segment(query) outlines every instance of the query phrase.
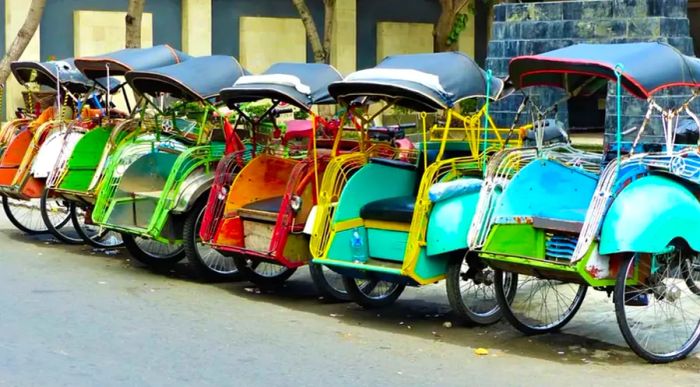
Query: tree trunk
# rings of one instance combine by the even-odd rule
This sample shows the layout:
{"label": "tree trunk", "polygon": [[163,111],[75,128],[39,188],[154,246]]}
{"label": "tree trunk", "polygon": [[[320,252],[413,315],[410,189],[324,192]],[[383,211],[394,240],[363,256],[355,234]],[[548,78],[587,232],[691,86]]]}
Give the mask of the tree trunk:
{"label": "tree trunk", "polygon": [[19,59],[34,35],[40,23],[45,6],[46,0],[32,0],[27,16],[24,23],[6,53],[0,64],[0,89],[4,86],[10,74],[10,63]]}
{"label": "tree trunk", "polygon": [[305,1],[306,0],[291,0],[297,9],[304,25],[307,37],[312,49],[314,56],[314,61],[318,63],[326,63],[326,52],[322,43],[312,16],[310,11]]}
{"label": "tree trunk", "polygon": [[434,26],[433,32],[434,42],[434,52],[456,51],[458,44],[456,40],[451,43],[448,43],[449,37],[453,29],[458,14],[463,11],[463,10],[471,0],[439,0],[441,11],[440,15]]}
{"label": "tree trunk", "polygon": [[125,38],[125,48],[141,48],[141,25],[143,10],[144,10],[145,0],[129,0],[126,17],[125,18],[126,29]]}
{"label": "tree trunk", "polygon": [[329,64],[331,60],[331,55],[333,32],[334,27],[335,11],[336,0],[324,0],[324,42],[323,46],[325,53],[325,63]]}

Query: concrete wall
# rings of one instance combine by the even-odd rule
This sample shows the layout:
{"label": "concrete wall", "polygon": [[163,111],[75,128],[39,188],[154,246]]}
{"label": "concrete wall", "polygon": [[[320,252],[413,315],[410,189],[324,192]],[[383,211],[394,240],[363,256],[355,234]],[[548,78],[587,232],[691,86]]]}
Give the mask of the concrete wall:
{"label": "concrete wall", "polygon": [[[127,8],[128,0],[51,0],[47,2],[41,25],[43,30],[49,32],[41,40],[41,58],[45,59],[51,56],[62,58],[73,56],[74,38],[73,12],[79,10],[108,11],[117,11],[124,12]],[[181,49],[182,13],[181,0],[147,0],[144,11],[153,14],[153,44],[169,44],[177,49]]]}

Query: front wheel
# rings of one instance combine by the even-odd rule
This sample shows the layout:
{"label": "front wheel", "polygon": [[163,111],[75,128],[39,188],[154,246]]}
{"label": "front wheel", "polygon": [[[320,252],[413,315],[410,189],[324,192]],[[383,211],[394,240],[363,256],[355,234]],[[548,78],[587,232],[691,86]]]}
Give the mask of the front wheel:
{"label": "front wheel", "polygon": [[625,341],[636,354],[652,363],[666,363],[684,358],[693,350],[700,340],[700,299],[688,285],[688,280],[682,268],[684,260],[697,254],[675,247],[671,252],[653,255],[647,254],[635,254],[626,258],[620,267],[614,291],[614,298],[617,321]]}
{"label": "front wheel", "polygon": [[388,306],[394,303],[405,289],[405,285],[376,279],[361,279],[344,276],[343,281],[346,290],[352,299],[361,306],[367,309],[379,308]]}
{"label": "front wheel", "polygon": [[48,232],[46,225],[43,220],[41,215],[40,200],[34,199],[26,201],[9,198],[3,195],[2,200],[3,209],[9,221],[19,230],[27,234],[44,234]]}
{"label": "front wheel", "polygon": [[572,319],[582,304],[586,294],[587,286],[552,279],[548,279],[519,274],[517,278],[517,285],[511,295],[506,292],[508,288],[506,282],[508,277],[506,272],[496,268],[494,282],[497,299],[504,316],[515,328],[528,335],[548,333],[559,330]]}
{"label": "front wheel", "polygon": [[205,282],[222,281],[232,281],[240,279],[242,275],[239,271],[232,257],[225,256],[202,242],[200,235],[201,224],[206,210],[206,200],[199,200],[188,214],[185,221],[183,231],[183,236],[186,256],[189,266],[197,278]]}
{"label": "front wheel", "polygon": [[[496,296],[495,285],[495,272],[474,254],[468,254],[464,257],[451,260],[448,268],[446,282],[446,289],[449,302],[457,317],[466,324],[489,325],[501,320],[502,312]],[[512,300],[517,284],[517,273],[505,273],[506,277],[503,282],[505,294]]]}
{"label": "front wheel", "polygon": [[233,258],[235,264],[241,274],[249,281],[262,288],[275,288],[280,286],[294,273],[296,269],[277,264],[248,258],[242,255],[236,255]]}
{"label": "front wheel", "polygon": [[68,244],[82,244],[84,240],[71,225],[67,226],[72,214],[75,210],[75,204],[71,202],[56,199],[51,197],[49,188],[45,188],[41,197],[39,205],[42,219],[49,232],[61,242]]}
{"label": "front wheel", "polygon": [[101,226],[94,223],[91,218],[91,208],[76,205],[71,214],[71,220],[76,231],[86,243],[93,247],[100,249],[112,249],[124,246],[121,234],[115,231],[109,230]]}
{"label": "front wheel", "polygon": [[310,274],[316,288],[320,295],[327,299],[339,301],[350,301],[351,298],[344,285],[342,276],[329,269],[323,265],[314,263],[310,263],[309,266]]}
{"label": "front wheel", "polygon": [[126,233],[121,234],[125,247],[132,257],[144,264],[152,268],[159,270],[165,270],[173,267],[185,257],[184,248],[182,244],[167,244]]}

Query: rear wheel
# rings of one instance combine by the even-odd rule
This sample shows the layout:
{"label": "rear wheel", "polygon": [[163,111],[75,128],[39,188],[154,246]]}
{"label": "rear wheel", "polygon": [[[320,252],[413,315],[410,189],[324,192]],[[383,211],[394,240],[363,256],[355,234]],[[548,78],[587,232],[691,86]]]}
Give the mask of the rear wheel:
{"label": "rear wheel", "polygon": [[[458,318],[467,324],[474,324],[485,325],[492,324],[500,320],[502,316],[502,311],[496,296],[495,285],[495,272],[484,263],[477,255],[468,253],[465,257],[453,259],[449,264],[446,281],[447,296],[451,306]],[[503,283],[505,287],[505,292],[510,298],[514,295],[517,284],[517,273],[505,273],[506,277]]]}
{"label": "rear wheel", "polygon": [[68,222],[71,218],[71,214],[75,211],[75,204],[71,202],[60,199],[50,198],[50,189],[44,189],[42,196],[39,203],[41,216],[48,231],[56,238],[60,241],[67,244],[83,244],[84,240]]}
{"label": "rear wheel", "polygon": [[232,257],[225,256],[220,253],[211,247],[203,243],[199,234],[202,222],[206,209],[206,196],[199,200],[188,214],[184,224],[183,235],[185,251],[189,266],[194,273],[200,280],[207,281],[231,281],[240,279],[242,275],[239,271]]}
{"label": "rear wheel", "polygon": [[506,292],[507,286],[506,282],[508,277],[506,272],[496,269],[494,282],[497,299],[504,316],[514,327],[526,334],[541,334],[559,330],[571,320],[580,307],[585,297],[587,286],[550,279],[545,279],[521,274],[517,275],[517,285],[511,295]]}
{"label": "rear wheel", "polygon": [[296,269],[277,264],[248,258],[242,255],[237,255],[233,257],[235,264],[242,276],[259,287],[266,288],[273,288],[281,286],[295,271]]}
{"label": "rear wheel", "polygon": [[405,285],[381,280],[371,279],[361,279],[344,276],[343,281],[346,290],[354,302],[367,309],[379,308],[388,306],[394,303],[405,289]]}
{"label": "rear wheel", "polygon": [[71,214],[71,220],[76,231],[87,244],[97,248],[106,249],[122,247],[124,244],[120,233],[107,229],[99,225],[94,224],[91,218],[91,209],[76,205]]}
{"label": "rear wheel", "polygon": [[316,288],[320,295],[327,299],[341,301],[350,301],[351,298],[344,286],[343,277],[339,274],[322,265],[314,263],[310,263],[309,266],[310,274]]}
{"label": "rear wheel", "polygon": [[133,258],[146,265],[152,268],[160,270],[169,269],[173,267],[185,257],[184,248],[183,244],[167,244],[126,233],[121,234],[125,246]]}
{"label": "rear wheel", "polygon": [[[25,233],[30,234],[41,234],[48,233],[48,229],[42,217],[40,203],[40,199],[22,200],[12,199],[3,195],[2,200],[3,209],[8,219],[16,228]],[[71,218],[67,217],[62,220],[55,220],[54,224],[61,227]]]}
{"label": "rear wheel", "polygon": [[688,287],[695,295],[700,295],[700,255],[696,254],[692,254],[694,255],[685,257],[682,263],[682,272]]}
{"label": "rear wheel", "polygon": [[626,342],[637,355],[652,363],[666,363],[684,358],[693,350],[700,340],[700,299],[688,285],[688,280],[682,268],[683,262],[697,254],[675,247],[671,252],[657,255],[635,254],[625,259],[618,273],[614,294],[616,315],[619,327]]}

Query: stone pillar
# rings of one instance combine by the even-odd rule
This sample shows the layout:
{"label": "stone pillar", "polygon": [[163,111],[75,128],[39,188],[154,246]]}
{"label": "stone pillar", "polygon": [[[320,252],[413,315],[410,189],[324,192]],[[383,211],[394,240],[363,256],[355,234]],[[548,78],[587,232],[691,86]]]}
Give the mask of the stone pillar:
{"label": "stone pillar", "polygon": [[[5,47],[8,49],[25,21],[31,2],[24,0],[5,0]],[[24,105],[22,98],[22,91],[24,88],[10,75],[6,84],[5,103],[5,120],[13,119],[16,108]],[[40,60],[40,26],[20,58],[21,60]]]}
{"label": "stone pillar", "polygon": [[[689,22],[687,16],[687,0],[574,0],[555,2],[541,2],[522,4],[501,4],[494,7],[494,20],[486,65],[498,76],[507,76],[509,60],[516,56],[537,54],[579,43],[617,43],[655,41],[668,43],[688,55],[693,55],[692,39],[689,35]],[[626,94],[623,103],[623,128],[639,127],[645,111],[645,102]],[[492,114],[500,126],[510,126],[515,111],[520,103],[520,98],[516,96],[493,105]],[[611,85],[607,97],[605,127],[607,133],[614,133],[616,117],[614,89]],[[550,104],[562,97],[563,93],[551,90],[542,90],[536,96],[542,106]],[[660,92],[656,99],[662,102],[683,100],[688,94]],[[559,105],[559,119],[566,123],[568,119],[567,103]],[[645,133],[659,136],[658,127]]]}
{"label": "stone pillar", "polygon": [[331,64],[339,70],[344,76],[356,70],[357,40],[357,25],[356,21],[357,7],[356,0],[336,0],[335,22],[333,30],[331,56]]}
{"label": "stone pillar", "polygon": [[200,56],[211,55],[212,49],[212,0],[182,0],[182,45],[183,51],[191,55]]}

